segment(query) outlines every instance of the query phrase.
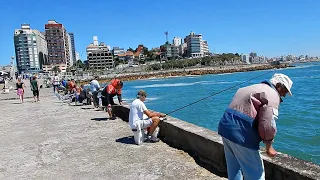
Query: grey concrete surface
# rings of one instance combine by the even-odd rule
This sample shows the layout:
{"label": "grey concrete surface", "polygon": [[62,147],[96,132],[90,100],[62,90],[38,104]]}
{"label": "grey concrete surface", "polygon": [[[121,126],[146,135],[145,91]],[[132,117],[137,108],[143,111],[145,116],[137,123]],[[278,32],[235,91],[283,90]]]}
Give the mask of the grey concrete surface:
{"label": "grey concrete surface", "polygon": [[146,179],[150,180],[155,179],[225,179],[218,176],[201,167],[195,162],[193,158],[183,151],[173,148],[162,142],[153,144],[147,143],[140,146],[133,144],[132,133],[129,128],[128,124],[120,119],[114,120],[105,120],[108,113],[85,108],[89,108],[92,106],[71,106],[60,101],[48,94],[43,93],[42,97],[40,102],[33,102],[32,99],[26,99],[24,104],[18,104],[18,100],[0,100],[0,107],[1,111],[0,122],[0,179],[8,180],[27,179],[75,179],[79,180],[86,179]]}

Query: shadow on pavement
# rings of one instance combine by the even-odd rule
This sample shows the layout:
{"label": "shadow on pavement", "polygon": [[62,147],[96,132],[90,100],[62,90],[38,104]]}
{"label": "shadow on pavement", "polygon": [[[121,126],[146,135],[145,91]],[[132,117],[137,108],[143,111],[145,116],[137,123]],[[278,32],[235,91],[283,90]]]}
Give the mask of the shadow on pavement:
{"label": "shadow on pavement", "polygon": [[90,120],[99,121],[106,121],[110,118],[93,118]]}
{"label": "shadow on pavement", "polygon": [[19,102],[14,102],[16,103],[10,103],[13,104],[23,104]]}
{"label": "shadow on pavement", "polygon": [[116,140],[115,142],[123,143],[124,144],[135,144],[133,136],[128,136],[126,137],[125,137],[117,139]]}
{"label": "shadow on pavement", "polygon": [[92,107],[82,107],[81,109],[87,110],[88,109],[95,109]]}

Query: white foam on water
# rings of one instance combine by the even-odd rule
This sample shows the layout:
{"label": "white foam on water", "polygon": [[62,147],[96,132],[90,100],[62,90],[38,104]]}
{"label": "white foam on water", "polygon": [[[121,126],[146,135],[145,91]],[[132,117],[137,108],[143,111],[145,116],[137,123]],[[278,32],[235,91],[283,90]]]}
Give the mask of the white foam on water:
{"label": "white foam on water", "polygon": [[146,102],[150,101],[154,101],[159,99],[160,98],[152,97],[147,97],[146,100]]}
{"label": "white foam on water", "polygon": [[302,69],[311,67],[320,66],[318,65],[301,65],[303,66],[290,67],[290,69]]}
{"label": "white foam on water", "polygon": [[166,79],[147,79],[150,81],[156,81],[156,82],[160,81],[164,81]]}
{"label": "white foam on water", "polygon": [[197,83],[175,83],[171,84],[153,84],[151,85],[137,86],[132,87],[138,89],[143,88],[150,88],[165,87],[175,87],[186,86],[190,86],[195,84]]}
{"label": "white foam on water", "polygon": [[197,84],[203,85],[216,84],[230,84],[240,82],[244,82],[242,81],[223,81],[219,82],[211,81],[197,81],[199,82],[187,83],[180,83],[166,84],[168,83],[164,84],[155,84],[139,86],[135,86],[132,88],[140,89],[147,88],[151,88],[168,87],[176,87],[187,86],[191,86]]}

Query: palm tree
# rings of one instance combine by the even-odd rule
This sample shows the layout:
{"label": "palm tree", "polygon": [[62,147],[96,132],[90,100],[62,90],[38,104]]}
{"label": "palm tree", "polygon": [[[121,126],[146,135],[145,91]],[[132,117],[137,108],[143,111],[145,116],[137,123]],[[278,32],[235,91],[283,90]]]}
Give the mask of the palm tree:
{"label": "palm tree", "polygon": [[58,73],[56,72],[61,72],[61,68],[60,70],[59,66],[54,66],[52,69],[53,72]]}

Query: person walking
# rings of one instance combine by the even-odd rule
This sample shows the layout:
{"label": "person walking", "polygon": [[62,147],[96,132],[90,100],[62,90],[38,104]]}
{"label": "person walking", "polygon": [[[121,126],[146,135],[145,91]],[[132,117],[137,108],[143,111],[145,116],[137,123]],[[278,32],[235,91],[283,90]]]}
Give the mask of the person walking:
{"label": "person walking", "polygon": [[21,103],[25,102],[24,101],[24,84],[21,78],[22,77],[18,77],[17,84],[16,82],[17,95],[19,96],[20,102]]}
{"label": "person walking", "polygon": [[31,82],[31,91],[33,92],[34,100],[35,102],[40,101],[39,96],[39,84],[37,80],[37,77],[35,76],[33,76]]}
{"label": "person walking", "polygon": [[60,79],[58,75],[56,73],[52,79],[52,81],[54,96],[57,91],[58,94],[58,87],[60,84]]}
{"label": "person walking", "polygon": [[259,153],[259,145],[262,140],[266,146],[266,152],[268,156],[272,157],[276,156],[277,153],[272,145],[277,130],[276,125],[276,121],[278,118],[278,112],[279,106],[282,101],[281,97],[285,97],[287,93],[292,96],[291,89],[293,83],[289,77],[283,74],[274,74],[270,80],[263,81],[262,83],[249,86],[238,89],[231,102],[221,119],[218,126],[218,132],[222,137],[224,147],[224,151],[227,164],[228,180],[264,180],[265,178],[264,165]]}

